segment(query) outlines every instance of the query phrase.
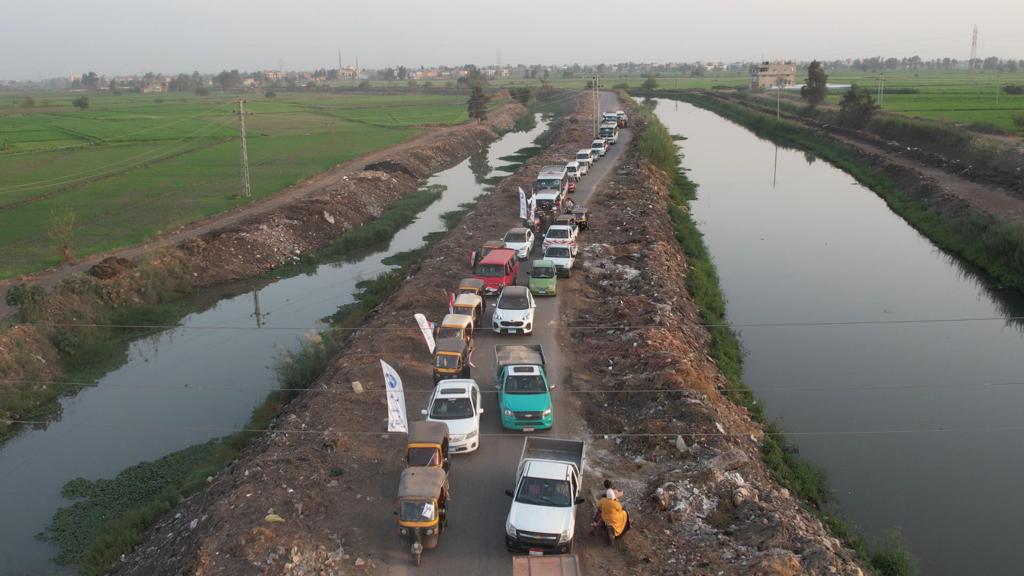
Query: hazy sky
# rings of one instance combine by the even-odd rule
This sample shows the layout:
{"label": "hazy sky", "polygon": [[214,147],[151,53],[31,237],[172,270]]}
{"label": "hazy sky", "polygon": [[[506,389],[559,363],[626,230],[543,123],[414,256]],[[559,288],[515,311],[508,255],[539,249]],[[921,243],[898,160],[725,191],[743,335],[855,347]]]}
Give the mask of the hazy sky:
{"label": "hazy sky", "polygon": [[631,61],[731,61],[763,58],[826,59],[871,56],[969,57],[972,25],[979,25],[979,55],[1024,58],[1024,0],[702,0],[566,1],[504,0],[143,0],[0,0],[0,79],[36,79],[94,70],[102,74],[193,71],[214,72],[228,68],[251,70],[268,68],[307,69],[336,66],[339,48],[346,65],[358,58],[361,66],[460,64],[492,64],[499,49],[504,63],[586,63]]}

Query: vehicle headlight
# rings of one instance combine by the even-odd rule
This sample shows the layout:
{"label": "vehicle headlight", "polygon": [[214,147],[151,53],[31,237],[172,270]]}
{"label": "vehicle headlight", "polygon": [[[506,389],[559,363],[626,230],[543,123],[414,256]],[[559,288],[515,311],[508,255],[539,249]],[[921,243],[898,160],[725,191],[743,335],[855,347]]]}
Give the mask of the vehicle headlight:
{"label": "vehicle headlight", "polygon": [[564,543],[570,541],[573,537],[573,529],[568,529],[560,533],[559,539],[559,543]]}
{"label": "vehicle headlight", "polygon": [[469,439],[474,438],[478,436],[478,432],[477,430],[473,430],[466,434],[464,438]]}
{"label": "vehicle headlight", "polygon": [[506,520],[505,528],[507,536],[514,537],[517,535],[515,528],[509,520]]}
{"label": "vehicle headlight", "polygon": [[550,408],[547,409],[545,409],[542,413],[542,417],[546,417],[552,414],[552,409]]}
{"label": "vehicle headlight", "polygon": [[513,412],[512,411],[508,409],[504,409],[502,413],[506,416],[512,417],[513,416]]}
{"label": "vehicle headlight", "polygon": [[400,532],[401,532],[402,535],[407,535],[408,533],[408,529],[406,528],[401,528]]}
{"label": "vehicle headlight", "polygon": [[[425,530],[425,534],[428,535],[432,535],[434,531],[433,530],[432,528],[429,528]],[[565,534],[564,531],[563,534]]]}

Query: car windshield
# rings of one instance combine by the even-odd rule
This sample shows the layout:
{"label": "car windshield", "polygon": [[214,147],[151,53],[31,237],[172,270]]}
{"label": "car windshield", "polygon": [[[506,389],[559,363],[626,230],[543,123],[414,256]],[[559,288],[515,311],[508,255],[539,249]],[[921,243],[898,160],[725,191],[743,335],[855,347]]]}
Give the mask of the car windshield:
{"label": "car windshield", "polygon": [[561,185],[561,179],[555,179],[538,179],[535,181],[534,188],[535,190],[550,189],[559,189]]}
{"label": "car windshield", "polygon": [[535,394],[547,392],[547,388],[542,377],[538,375],[511,375],[506,381],[504,387],[504,392],[510,394]]}
{"label": "car windshield", "polygon": [[454,313],[464,315],[471,316],[475,316],[475,307],[467,305],[456,305],[454,308]]}
{"label": "car windshield", "polygon": [[545,257],[560,258],[568,258],[570,255],[569,248],[565,247],[550,247],[544,252]]}
{"label": "car windshield", "polygon": [[402,500],[400,508],[400,520],[406,522],[421,522],[434,520],[436,516],[436,508],[432,500]]}
{"label": "car windshield", "polygon": [[531,270],[533,278],[538,278],[542,279],[554,277],[555,272],[553,267],[549,266],[536,266]]}
{"label": "car windshield", "polygon": [[454,338],[463,339],[463,328],[459,327],[446,327],[442,326],[437,332],[436,339]]}
{"label": "car windshield", "polygon": [[438,368],[454,369],[459,367],[460,356],[447,354],[438,354],[435,359],[435,366]]}
{"label": "car windshield", "polygon": [[526,234],[521,232],[510,232],[505,235],[504,240],[506,242],[521,243],[526,242]]}
{"label": "car windshield", "polygon": [[569,481],[526,477],[521,483],[515,500],[520,503],[544,506],[565,507],[570,507],[572,503],[571,487]]}
{"label": "car windshield", "polygon": [[600,130],[600,134],[603,136],[607,135],[608,136],[612,135],[614,131],[610,128],[603,128],[601,129]]}
{"label": "car windshield", "polygon": [[482,264],[477,267],[476,275],[484,277],[504,277],[504,266],[495,264]]}
{"label": "car windshield", "polygon": [[569,231],[566,229],[549,229],[547,233],[547,238],[561,239],[565,239],[569,237]]}
{"label": "car windshield", "polygon": [[542,199],[537,201],[537,207],[543,209],[548,209],[552,208],[554,204],[553,200],[546,199]]}
{"label": "car windshield", "polygon": [[436,447],[414,447],[408,449],[407,458],[409,466],[418,466],[435,467],[440,466],[440,449]]}
{"label": "car windshield", "polygon": [[469,418],[473,416],[473,409],[469,398],[441,398],[434,401],[429,412],[429,417],[433,419],[448,420]]}
{"label": "car windshield", "polygon": [[524,310],[528,308],[529,304],[527,296],[524,294],[502,294],[499,300],[497,307],[498,309],[509,310]]}

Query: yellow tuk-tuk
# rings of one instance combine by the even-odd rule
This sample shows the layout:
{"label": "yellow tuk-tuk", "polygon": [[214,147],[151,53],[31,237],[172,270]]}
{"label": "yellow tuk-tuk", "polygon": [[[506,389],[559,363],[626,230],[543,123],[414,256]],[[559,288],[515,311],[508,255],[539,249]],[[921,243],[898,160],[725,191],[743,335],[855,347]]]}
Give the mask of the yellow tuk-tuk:
{"label": "yellow tuk-tuk", "polygon": [[474,328],[478,324],[482,318],[484,309],[484,300],[480,295],[464,293],[457,296],[453,308],[455,314],[466,315],[472,317],[474,324]]}
{"label": "yellow tuk-tuk", "polygon": [[449,438],[447,425],[443,422],[429,421],[419,421],[409,423],[409,427],[406,456],[406,464],[410,467],[432,467],[441,469],[447,473],[450,467],[449,454]]}
{"label": "yellow tuk-tuk", "polygon": [[456,338],[463,339],[471,348],[474,328],[474,319],[472,316],[459,313],[445,315],[437,330],[436,339]]}
{"label": "yellow tuk-tuk", "polygon": [[397,510],[399,535],[402,540],[410,544],[410,549],[415,565],[419,566],[423,549],[434,549],[439,541],[440,534],[447,528],[447,507],[449,496],[448,476],[442,470],[435,468],[407,468],[402,471],[399,484]]}
{"label": "yellow tuk-tuk", "polygon": [[479,296],[481,298],[482,312],[486,312],[486,308],[487,304],[485,299],[483,299],[483,291],[485,283],[480,279],[471,277],[469,278],[463,278],[460,282],[456,293],[459,295],[467,294]]}
{"label": "yellow tuk-tuk", "polygon": [[435,386],[440,380],[458,378],[470,378],[469,354],[470,348],[466,341],[460,338],[443,338],[436,341],[434,360],[433,378]]}

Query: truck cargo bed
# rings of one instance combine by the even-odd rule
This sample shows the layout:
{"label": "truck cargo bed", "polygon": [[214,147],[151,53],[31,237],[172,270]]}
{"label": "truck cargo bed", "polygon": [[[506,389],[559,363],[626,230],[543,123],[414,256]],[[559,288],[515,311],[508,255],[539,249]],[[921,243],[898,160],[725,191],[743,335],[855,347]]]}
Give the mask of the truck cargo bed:
{"label": "truck cargo bed", "polygon": [[579,440],[530,436],[525,438],[523,451],[520,460],[522,462],[527,459],[533,459],[563,462],[570,462],[576,465],[577,469],[582,473],[584,453],[584,443]]}

